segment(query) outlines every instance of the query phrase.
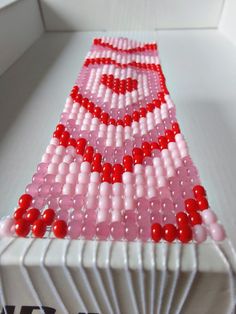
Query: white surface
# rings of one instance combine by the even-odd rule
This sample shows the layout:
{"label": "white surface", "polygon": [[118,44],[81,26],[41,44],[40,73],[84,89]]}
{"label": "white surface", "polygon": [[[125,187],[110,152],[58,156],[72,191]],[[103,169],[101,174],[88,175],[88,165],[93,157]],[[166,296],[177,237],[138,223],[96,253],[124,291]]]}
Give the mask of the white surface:
{"label": "white surface", "polygon": [[180,0],[176,1],[168,0],[104,0],[40,0],[41,5],[45,22],[46,30],[53,31],[63,31],[116,30],[153,30],[162,28],[216,28],[221,14],[224,0]]}
{"label": "white surface", "polygon": [[140,242],[133,243],[104,241],[106,242],[48,239],[29,239],[18,238],[14,240],[5,238],[0,241],[0,263],[1,267],[0,280],[0,288],[4,288],[0,296],[1,304],[16,305],[19,313],[21,305],[49,306],[55,308],[59,314],[84,312],[88,313],[111,314],[150,314],[154,313],[165,314],[171,313],[176,314],[232,314],[233,298],[232,278],[227,260],[224,256],[227,243],[222,243],[222,250],[213,243],[204,243],[197,246],[193,244],[186,245],[162,243],[158,244],[149,243],[144,245]]}
{"label": "white surface", "polygon": [[[236,239],[235,228],[236,224],[235,207],[236,184],[235,186],[236,170],[235,164],[236,156],[236,91],[235,87],[236,77],[236,47],[217,30],[205,31],[176,31],[115,33],[107,32],[107,35],[124,35],[144,41],[153,40],[158,40],[160,49],[160,55],[168,86],[177,108],[177,116],[190,148],[190,153],[199,169],[202,180],[207,189],[211,206],[218,214],[219,218],[224,224],[236,248]],[[0,118],[0,192],[1,198],[0,211],[1,215],[12,212],[17,203],[17,199],[24,191],[25,186],[29,183],[38,163],[45,150],[64,105],[64,101],[68,94],[76,78],[93,38],[105,34],[92,32],[93,33],[45,33],[34,46],[0,78],[0,104],[2,111]]]}
{"label": "white surface", "polygon": [[6,7],[2,8],[4,5],[0,3],[0,75],[20,57],[35,41],[39,38],[43,31],[43,27],[37,0],[20,0],[22,1],[17,1]]}
{"label": "white surface", "polygon": [[224,4],[223,10],[219,25],[219,29],[227,36],[236,44],[236,1],[234,0],[226,0]]}

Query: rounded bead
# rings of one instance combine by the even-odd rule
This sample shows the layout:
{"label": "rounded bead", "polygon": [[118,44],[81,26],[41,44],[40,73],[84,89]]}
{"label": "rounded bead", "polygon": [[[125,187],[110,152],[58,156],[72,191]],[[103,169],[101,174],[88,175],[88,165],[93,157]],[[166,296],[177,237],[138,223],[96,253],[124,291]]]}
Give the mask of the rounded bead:
{"label": "rounded bead", "polygon": [[187,243],[192,240],[192,231],[190,227],[188,226],[183,226],[178,229],[178,236],[179,240],[183,243]]}
{"label": "rounded bead", "polygon": [[176,227],[172,224],[166,224],[163,228],[163,238],[168,242],[172,242],[176,239],[177,233]]}
{"label": "rounded bead", "polygon": [[32,208],[28,210],[26,214],[26,217],[25,217],[27,221],[31,224],[33,224],[35,220],[37,220],[40,214],[40,211],[36,208]]}
{"label": "rounded bead", "polygon": [[197,243],[201,243],[205,241],[207,237],[207,233],[205,228],[201,225],[197,225],[193,226],[193,238]]}
{"label": "rounded bead", "polygon": [[157,223],[154,223],[151,228],[151,232],[152,240],[156,242],[158,242],[162,239],[163,235],[163,231],[161,225]]}
{"label": "rounded bead", "polygon": [[23,194],[19,199],[18,204],[20,208],[24,209],[28,209],[32,201],[32,196],[28,194]]}
{"label": "rounded bead", "polygon": [[39,219],[35,221],[34,222],[32,228],[32,232],[34,236],[38,238],[42,238],[44,235],[46,231],[46,224],[43,219]]}
{"label": "rounded bead", "polygon": [[226,237],[225,232],[223,226],[217,223],[214,223],[209,226],[209,228],[210,234],[213,240],[218,241],[223,241],[225,238]]}
{"label": "rounded bead", "polygon": [[30,223],[25,219],[23,218],[21,219],[17,221],[16,220],[15,227],[15,233],[20,237],[25,237],[29,234],[30,230]]}
{"label": "rounded bead", "polygon": [[46,225],[50,226],[53,222],[55,217],[55,211],[52,209],[49,208],[45,210],[44,211],[42,215],[42,217],[43,221],[47,224]]}
{"label": "rounded bead", "polygon": [[58,238],[64,238],[67,234],[67,225],[65,221],[61,220],[56,220],[53,224],[53,231],[54,235]]}

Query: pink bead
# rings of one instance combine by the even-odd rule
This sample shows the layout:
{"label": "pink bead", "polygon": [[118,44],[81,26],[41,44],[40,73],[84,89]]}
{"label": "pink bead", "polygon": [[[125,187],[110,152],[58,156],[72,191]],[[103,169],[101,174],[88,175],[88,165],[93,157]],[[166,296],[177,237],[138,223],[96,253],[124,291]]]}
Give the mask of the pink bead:
{"label": "pink bead", "polygon": [[48,174],[44,177],[44,181],[46,184],[50,184],[54,183],[55,177],[55,176],[56,175]]}
{"label": "pink bead", "polygon": [[161,213],[162,212],[156,211],[152,213],[150,217],[151,223],[152,224],[154,223],[158,223],[162,225],[163,223],[163,214]]}
{"label": "pink bead", "polygon": [[75,220],[71,221],[70,221],[68,225],[68,230],[67,232],[68,236],[72,239],[78,239],[78,238],[81,234],[82,230],[81,226],[82,227],[80,222]]}
{"label": "pink bead", "polygon": [[175,214],[171,211],[165,211],[163,214],[163,223],[166,224],[175,224],[176,220]]}
{"label": "pink bead", "polygon": [[136,185],[141,185],[145,184],[145,176],[142,174],[138,174],[137,176],[136,174],[135,181]]}
{"label": "pink bead", "polygon": [[33,175],[32,179],[32,183],[36,184],[39,183],[37,184],[42,184],[44,182],[44,178],[43,174],[37,173]]}
{"label": "pink bead", "polygon": [[114,240],[121,240],[124,236],[124,224],[121,222],[117,222],[119,221],[111,223],[110,228],[111,235]]}
{"label": "pink bead", "polygon": [[171,199],[171,195],[170,191],[168,187],[162,187],[158,189],[158,193],[161,199]]}
{"label": "pink bead", "polygon": [[137,213],[136,215],[135,211],[131,210],[127,210],[126,212],[125,210],[124,217],[124,222],[129,223],[136,223],[137,221]]}
{"label": "pink bead", "polygon": [[134,198],[130,197],[128,197],[124,199],[124,206],[125,210],[134,210],[136,206],[136,202]]}
{"label": "pink bead", "polygon": [[137,219],[138,225],[141,226],[149,225],[150,223],[150,213],[146,211],[140,211],[138,214]]}
{"label": "pink bead", "polygon": [[161,202],[161,207],[164,213],[169,212],[173,210],[174,210],[174,205],[172,201],[173,200],[167,199],[162,199]]}
{"label": "pink bead", "polygon": [[151,228],[148,224],[148,226],[143,226],[139,228],[139,231],[138,238],[143,241],[148,241],[146,240],[150,239],[151,235]]}
{"label": "pink bead", "polygon": [[46,154],[43,154],[42,159],[41,158],[42,162],[46,163],[50,163],[52,158],[52,155],[48,153],[44,153]]}
{"label": "pink bead", "polygon": [[201,225],[195,225],[195,227],[194,225],[192,229],[193,231],[193,238],[197,243],[201,243],[205,241],[207,237],[207,233],[205,228]]}
{"label": "pink bead", "polygon": [[38,195],[38,191],[40,184],[41,183],[30,183],[32,184],[27,185],[25,191],[26,193],[32,195],[30,196],[34,197]]}
{"label": "pink bead", "polygon": [[75,193],[79,195],[85,195],[87,192],[87,184],[78,183],[76,186]]}
{"label": "pink bead", "polygon": [[134,241],[137,238],[138,234],[138,226],[136,224],[130,223],[126,223],[125,226],[125,233],[124,235],[126,240],[130,241]]}
{"label": "pink bead", "polygon": [[57,198],[51,197],[49,199],[48,197],[47,203],[48,207],[54,209],[55,211],[58,207],[58,205]]}
{"label": "pink bead", "polygon": [[56,175],[55,179],[55,183],[56,182],[64,184],[65,182],[66,176],[61,174],[57,174],[59,175]]}
{"label": "pink bead", "polygon": [[110,214],[108,209],[98,209],[97,214],[97,221],[98,223],[106,221],[108,222],[109,218],[110,218]]}
{"label": "pink bead", "polygon": [[153,198],[157,196],[157,191],[155,187],[153,186],[149,187],[147,189],[147,195],[148,199],[149,199]]}
{"label": "pink bead", "polygon": [[52,158],[52,163],[56,163],[57,164],[61,163],[63,158],[61,157],[63,156],[54,154]]}
{"label": "pink bead", "polygon": [[137,210],[139,211],[143,211],[148,210],[149,206],[149,201],[145,198],[140,198],[138,199],[137,200]]}
{"label": "pink bead", "polygon": [[82,208],[84,200],[83,196],[79,195],[75,195],[73,199],[73,205],[74,209],[80,210]]}
{"label": "pink bead", "polygon": [[56,138],[51,138],[50,143],[51,144],[57,146],[59,144],[59,140]]}
{"label": "pink bead", "polygon": [[69,217],[68,212],[68,210],[64,209],[62,209],[58,211],[57,214],[57,218],[58,220],[62,220],[67,221],[68,219],[68,215]]}
{"label": "pink bead", "polygon": [[157,182],[158,180],[158,187],[160,188],[168,186],[167,185],[166,178],[164,176],[160,176],[160,178],[159,176]]}
{"label": "pink bead", "polygon": [[211,209],[206,209],[208,210],[205,210],[201,212],[202,218],[204,223],[208,225],[210,224],[214,224],[217,220],[217,216],[216,215]]}
{"label": "pink bead", "polygon": [[96,235],[99,240],[105,240],[109,237],[110,229],[109,224],[106,222],[100,222],[102,223],[98,223],[96,227]]}
{"label": "pink bead", "polygon": [[226,237],[225,232],[223,226],[217,223],[212,223],[214,224],[210,224],[209,228],[210,234],[213,240],[218,241],[223,241],[225,238]]}
{"label": "pink bead", "polygon": [[53,154],[55,150],[56,146],[55,148],[55,145],[49,144],[51,145],[48,145],[46,149],[46,153]]}
{"label": "pink bead", "polygon": [[32,201],[32,207],[36,208],[40,210],[45,206],[46,202],[45,198],[41,197],[35,197]]}
{"label": "pink bead", "polygon": [[86,240],[90,240],[95,236],[96,230],[94,223],[87,222],[85,223],[84,224],[82,228],[82,235]]}
{"label": "pink bead", "polygon": [[50,189],[50,192],[52,196],[56,197],[60,195],[61,194],[63,185],[61,183],[55,182],[57,183],[53,183]]}
{"label": "pink bead", "polygon": [[67,210],[73,207],[73,202],[71,197],[66,195],[64,195],[60,197],[59,200],[59,206],[61,209],[65,209]]}
{"label": "pink bead", "polygon": [[84,215],[80,210],[73,210],[70,215],[70,219],[73,220],[75,220],[81,222],[83,221]]}
{"label": "pink bead", "polygon": [[65,147],[61,145],[59,145],[56,149],[55,151],[57,155],[59,155],[64,156],[65,152]]}
{"label": "pink bead", "polygon": [[4,220],[0,220],[0,237],[8,237],[13,235],[12,228],[14,225],[14,220],[12,218],[8,217],[7,216]]}
{"label": "pink bead", "polygon": [[68,146],[66,149],[66,154],[70,155],[74,157],[76,155],[76,151],[74,147],[72,146]]}
{"label": "pink bead", "polygon": [[159,198],[157,196],[156,198],[152,198],[150,201],[150,208],[152,212],[155,211],[159,211],[161,208],[161,202]]}
{"label": "pink bead", "polygon": [[45,174],[47,172],[49,164],[48,166],[48,163],[43,162],[39,164],[38,163],[37,171],[38,173]]}
{"label": "pink bead", "polygon": [[38,191],[38,195],[41,197],[44,197],[48,196],[48,195],[50,191],[51,185],[49,184],[43,184],[39,187]]}

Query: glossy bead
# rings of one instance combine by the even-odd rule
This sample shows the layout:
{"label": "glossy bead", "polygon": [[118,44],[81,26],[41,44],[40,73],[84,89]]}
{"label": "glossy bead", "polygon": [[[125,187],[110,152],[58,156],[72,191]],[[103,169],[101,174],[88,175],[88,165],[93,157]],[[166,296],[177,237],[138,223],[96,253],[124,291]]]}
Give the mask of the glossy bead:
{"label": "glossy bead", "polygon": [[196,200],[192,199],[189,199],[185,200],[185,208],[187,212],[195,211],[198,210],[198,202],[197,204]]}
{"label": "glossy bead", "polygon": [[19,220],[19,219],[23,218],[23,217],[26,213],[26,209],[21,208],[17,208],[19,209],[16,209],[13,216],[15,220]]}
{"label": "glossy bead", "polygon": [[27,209],[29,208],[32,201],[32,196],[28,194],[23,194],[19,199],[18,203],[19,207],[23,209]]}
{"label": "glossy bead", "polygon": [[205,228],[201,225],[195,225],[192,230],[193,234],[193,238],[197,243],[201,243],[205,241],[207,237],[207,233]]}
{"label": "glossy bead", "polygon": [[183,226],[178,229],[178,236],[179,240],[183,243],[187,243],[192,240],[192,231],[190,227],[188,226]]}
{"label": "glossy bead", "polygon": [[49,208],[45,210],[44,211],[42,215],[42,218],[45,223],[47,223],[45,224],[49,226],[53,223],[55,216],[55,211],[53,209]]}
{"label": "glossy bead", "polygon": [[37,219],[39,220],[35,220],[32,226],[32,232],[34,236],[38,238],[42,238],[44,235],[46,231],[46,223],[41,219]]}
{"label": "glossy bead", "polygon": [[210,234],[213,240],[218,241],[223,241],[225,238],[226,237],[225,232],[223,226],[217,223],[214,223],[209,226],[209,228]]}
{"label": "glossy bead", "polygon": [[210,209],[207,209],[203,211],[202,212],[201,214],[203,222],[208,225],[213,224],[216,222],[217,222],[217,217],[215,213]]}
{"label": "glossy bead", "polygon": [[118,222],[113,222],[110,226],[110,230],[112,238],[115,240],[121,240],[124,236],[124,224],[121,222],[116,221]]}
{"label": "glossy bead", "polygon": [[202,197],[206,196],[206,192],[203,186],[199,185],[195,185],[193,189],[194,195],[196,198],[200,197],[204,196]]}
{"label": "glossy bead", "polygon": [[35,220],[37,220],[40,214],[40,211],[36,208],[32,208],[28,210],[26,214],[26,217],[25,217],[27,221],[31,224],[33,224]]}
{"label": "glossy bead", "polygon": [[75,221],[70,221],[68,225],[68,233],[67,231],[68,236],[72,239],[76,239],[81,235],[82,229],[81,222],[74,220]]}
{"label": "glossy bead", "polygon": [[182,227],[188,225],[189,221],[187,214],[183,212],[178,212],[176,215],[176,220],[179,227]]}
{"label": "glossy bead", "polygon": [[158,242],[162,239],[163,235],[163,231],[161,225],[158,223],[154,223],[151,228],[151,236],[153,241]]}
{"label": "glossy bead", "polygon": [[198,207],[201,211],[205,210],[209,208],[208,200],[204,197],[200,196],[202,197],[198,197],[197,201]]}
{"label": "glossy bead", "polygon": [[108,223],[106,222],[101,222],[97,224],[96,229],[96,235],[99,240],[106,240],[109,236],[110,232],[110,228]]}
{"label": "glossy bead", "polygon": [[192,226],[199,224],[203,223],[202,222],[202,219],[200,214],[198,212],[194,211],[190,212],[189,213],[189,221]]}
{"label": "glossy bead", "polygon": [[67,234],[67,225],[65,221],[61,220],[56,220],[53,224],[53,232],[55,236],[55,237],[60,238],[64,238]]}
{"label": "glossy bead", "polygon": [[25,237],[29,234],[30,230],[30,224],[26,219],[22,218],[22,219],[17,220],[15,224],[15,231],[16,235],[18,235],[20,237]]}
{"label": "glossy bead", "polygon": [[172,242],[176,239],[177,235],[177,231],[175,226],[172,224],[166,224],[163,228],[163,238],[168,242]]}

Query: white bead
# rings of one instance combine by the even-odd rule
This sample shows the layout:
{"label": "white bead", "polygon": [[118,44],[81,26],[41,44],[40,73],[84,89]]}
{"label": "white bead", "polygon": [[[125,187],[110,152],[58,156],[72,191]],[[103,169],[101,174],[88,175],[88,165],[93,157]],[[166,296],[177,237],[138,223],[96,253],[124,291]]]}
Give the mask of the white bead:
{"label": "white bead", "polygon": [[124,184],[132,184],[134,180],[133,173],[129,172],[124,172],[122,175],[122,180]]}
{"label": "white bead", "polygon": [[109,196],[111,193],[111,184],[110,184],[107,182],[102,182],[100,185],[100,195],[105,196]]}
{"label": "white bead", "polygon": [[89,162],[85,161],[81,163],[80,167],[80,171],[84,173],[89,173],[91,170],[91,164]]}

